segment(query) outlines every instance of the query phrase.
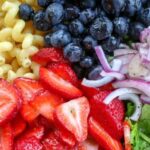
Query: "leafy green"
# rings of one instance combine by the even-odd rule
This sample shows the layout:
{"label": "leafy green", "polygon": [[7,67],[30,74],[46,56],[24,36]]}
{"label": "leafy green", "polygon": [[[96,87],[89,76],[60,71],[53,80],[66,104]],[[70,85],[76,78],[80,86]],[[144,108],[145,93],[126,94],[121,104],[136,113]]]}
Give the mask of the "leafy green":
{"label": "leafy green", "polygon": [[133,103],[129,102],[127,102],[127,106],[125,107],[127,107],[126,116],[129,117],[132,115],[135,109],[135,107]]}
{"label": "leafy green", "polygon": [[[133,146],[133,150],[150,150],[150,105],[144,105],[142,109],[142,113],[141,117],[139,121],[135,123],[136,122],[131,122],[131,143]],[[132,109],[133,111],[133,106],[131,104],[127,104],[127,111],[128,115],[131,115]]]}

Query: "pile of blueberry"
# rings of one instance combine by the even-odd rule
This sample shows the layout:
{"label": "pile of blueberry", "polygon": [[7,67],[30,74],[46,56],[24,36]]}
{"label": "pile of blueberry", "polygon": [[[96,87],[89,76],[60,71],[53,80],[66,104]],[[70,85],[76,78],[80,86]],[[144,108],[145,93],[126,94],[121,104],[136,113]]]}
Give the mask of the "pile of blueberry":
{"label": "pile of blueberry", "polygon": [[63,48],[63,53],[65,57],[72,63],[75,70],[80,77],[84,76],[88,74],[90,79],[95,79],[99,73],[101,69],[94,51],[93,47],[97,45],[101,45],[105,51],[108,56],[113,56],[113,51],[119,47],[120,43],[124,43],[131,40],[139,40],[139,33],[146,27],[150,25],[150,0],[37,0],[39,6],[41,6],[41,10],[35,12],[28,4],[21,4],[19,11],[20,17],[26,21],[32,20],[35,27],[38,30],[46,32],[45,38],[45,45],[48,46],[59,47]]}

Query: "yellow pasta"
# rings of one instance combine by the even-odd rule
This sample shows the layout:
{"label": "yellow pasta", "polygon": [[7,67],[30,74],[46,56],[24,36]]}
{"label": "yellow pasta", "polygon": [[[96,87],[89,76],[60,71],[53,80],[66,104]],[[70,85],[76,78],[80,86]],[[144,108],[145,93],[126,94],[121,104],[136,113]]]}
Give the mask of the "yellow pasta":
{"label": "yellow pasta", "polygon": [[19,7],[20,3],[27,3],[31,5],[35,10],[39,9],[38,5],[37,4],[37,0],[0,0],[0,77],[2,77],[8,80],[8,81],[12,81],[16,78],[19,77],[23,77],[34,78],[32,79],[38,78],[38,76],[40,65],[37,64],[31,61],[31,56],[37,53],[38,49],[42,47],[43,47],[44,43],[43,34],[45,34],[41,32],[36,30],[33,26],[31,21],[26,22],[18,17]]}

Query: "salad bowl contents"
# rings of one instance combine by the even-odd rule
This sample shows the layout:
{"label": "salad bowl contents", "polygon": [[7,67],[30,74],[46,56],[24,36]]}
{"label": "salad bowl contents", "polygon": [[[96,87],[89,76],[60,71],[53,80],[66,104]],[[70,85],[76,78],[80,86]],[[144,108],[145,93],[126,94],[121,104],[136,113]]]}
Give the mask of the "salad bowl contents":
{"label": "salad bowl contents", "polygon": [[150,4],[149,0],[43,0],[1,0],[0,3],[0,150],[150,150]]}

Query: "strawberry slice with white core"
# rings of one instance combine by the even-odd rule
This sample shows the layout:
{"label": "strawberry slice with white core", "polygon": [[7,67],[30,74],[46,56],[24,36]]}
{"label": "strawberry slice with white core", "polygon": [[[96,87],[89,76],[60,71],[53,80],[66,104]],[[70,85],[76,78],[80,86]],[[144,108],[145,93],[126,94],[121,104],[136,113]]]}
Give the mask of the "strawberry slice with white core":
{"label": "strawberry slice with white core", "polygon": [[90,111],[90,107],[88,101],[86,97],[79,97],[81,98],[74,99],[61,105],[57,107],[55,113],[56,113],[56,117],[61,124],[69,131],[73,134],[78,142],[83,142],[87,137],[87,119]]}
{"label": "strawberry slice with white core", "polygon": [[8,124],[4,124],[6,125],[1,126],[0,131],[0,150],[12,150],[13,148],[13,131],[11,126],[8,122]]}
{"label": "strawberry slice with white core", "polygon": [[76,98],[82,96],[82,94],[81,90],[80,90],[70,83],[62,78],[58,75],[50,70],[49,70],[45,68],[41,67],[40,70],[40,78],[41,80],[46,86],[49,90],[53,90],[55,93],[59,94],[65,98],[70,99]]}
{"label": "strawberry slice with white core", "polygon": [[1,124],[13,118],[16,113],[17,113],[18,109],[19,106],[20,108],[21,100],[19,98],[17,91],[13,86],[6,81],[2,79],[0,79],[0,124]]}

